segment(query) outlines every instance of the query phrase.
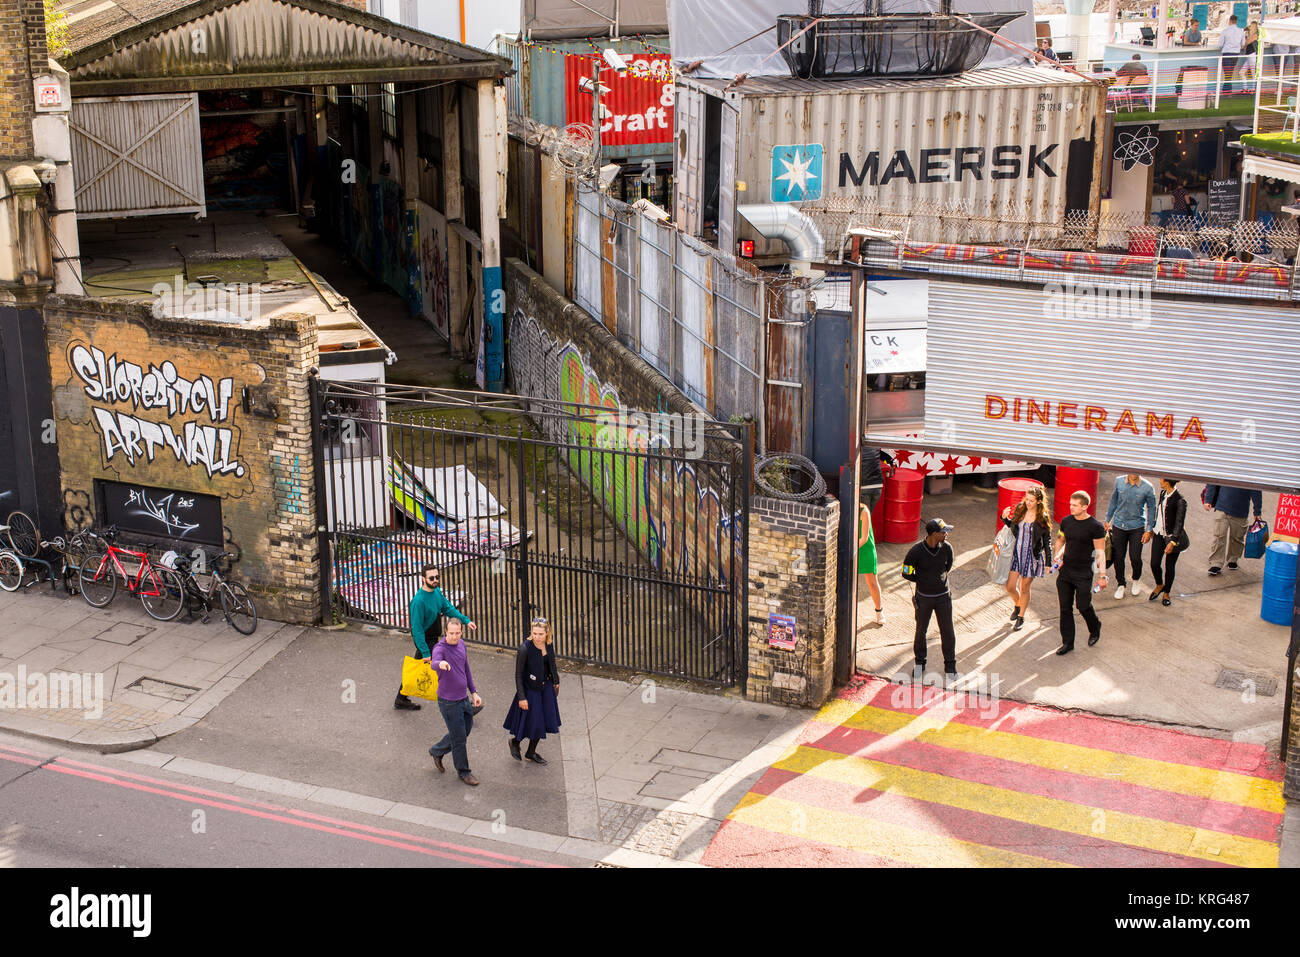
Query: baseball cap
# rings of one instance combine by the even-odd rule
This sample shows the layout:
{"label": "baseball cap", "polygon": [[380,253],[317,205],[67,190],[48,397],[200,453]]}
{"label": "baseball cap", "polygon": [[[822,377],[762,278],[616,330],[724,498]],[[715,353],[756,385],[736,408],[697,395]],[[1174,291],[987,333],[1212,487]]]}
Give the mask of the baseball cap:
{"label": "baseball cap", "polygon": [[949,532],[953,530],[954,526],[948,524],[940,518],[935,517],[926,524],[926,535],[938,532]]}

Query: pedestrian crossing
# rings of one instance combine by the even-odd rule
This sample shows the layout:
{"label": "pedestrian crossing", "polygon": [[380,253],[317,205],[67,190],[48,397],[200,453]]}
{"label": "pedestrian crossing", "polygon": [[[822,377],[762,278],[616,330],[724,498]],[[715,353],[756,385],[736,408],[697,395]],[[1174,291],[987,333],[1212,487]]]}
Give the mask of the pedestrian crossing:
{"label": "pedestrian crossing", "polygon": [[728,866],[1276,867],[1284,807],[1281,763],[1261,746],[930,688],[921,690],[871,677],[827,704],[800,732],[794,746],[762,775],[735,807],[707,850],[703,864]]}

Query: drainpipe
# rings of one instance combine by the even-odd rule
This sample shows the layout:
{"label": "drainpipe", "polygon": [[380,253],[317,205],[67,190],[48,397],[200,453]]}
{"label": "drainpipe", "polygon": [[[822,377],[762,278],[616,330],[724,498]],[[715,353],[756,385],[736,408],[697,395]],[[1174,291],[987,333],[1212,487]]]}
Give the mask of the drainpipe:
{"label": "drainpipe", "polygon": [[783,241],[790,250],[792,271],[797,275],[821,275],[811,268],[811,263],[825,261],[825,242],[813,220],[798,209],[784,204],[750,204],[737,207],[738,214],[748,222],[764,237]]}

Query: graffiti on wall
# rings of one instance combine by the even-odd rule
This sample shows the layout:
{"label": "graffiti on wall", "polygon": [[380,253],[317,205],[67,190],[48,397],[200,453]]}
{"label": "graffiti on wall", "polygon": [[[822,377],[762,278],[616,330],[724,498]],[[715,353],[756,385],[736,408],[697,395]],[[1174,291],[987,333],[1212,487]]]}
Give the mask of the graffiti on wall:
{"label": "graffiti on wall", "polygon": [[306,503],[301,474],[300,456],[295,454],[291,460],[286,456],[275,454],[272,458],[273,493],[276,504],[280,512],[286,515],[297,515],[306,511]]}
{"label": "graffiti on wall", "polygon": [[[569,450],[568,464],[656,568],[726,581],[741,570],[732,568],[733,542],[741,535],[740,517],[728,514],[718,492],[700,479],[694,464],[674,457],[648,458],[620,453],[670,448],[666,436],[634,427],[611,429],[609,422],[589,416],[568,422],[565,435],[554,436],[577,447]],[[523,394],[600,407],[615,412],[622,406],[616,388],[602,382],[571,341],[562,345],[535,320],[516,308],[512,318],[510,335],[516,388]]]}
{"label": "graffiti on wall", "polygon": [[[102,441],[101,452],[105,468],[122,464],[131,466],[170,454],[189,468],[204,468],[209,478],[219,475],[244,476],[246,469],[238,460],[239,436],[232,423],[234,378],[227,377],[216,380],[206,375],[186,379],[171,360],[147,367],[78,341],[68,348],[68,363],[90,403],[94,423]],[[175,427],[165,419],[190,416]]]}
{"label": "graffiti on wall", "polygon": [[447,248],[447,227],[445,217],[431,206],[421,202],[417,204],[418,226],[418,242],[422,315],[432,323],[435,329],[444,339],[449,338],[449,278]]}

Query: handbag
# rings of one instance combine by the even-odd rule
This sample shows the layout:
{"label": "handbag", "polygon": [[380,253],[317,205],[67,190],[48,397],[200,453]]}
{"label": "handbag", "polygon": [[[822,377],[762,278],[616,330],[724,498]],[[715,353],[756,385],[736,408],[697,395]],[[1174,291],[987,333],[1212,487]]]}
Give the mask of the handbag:
{"label": "handbag", "polygon": [[437,700],[438,677],[433,668],[422,659],[405,656],[403,664],[401,693],[406,696],[413,696],[423,698],[427,700]]}
{"label": "handbag", "polygon": [[1265,553],[1266,544],[1269,536],[1269,525],[1261,519],[1254,522],[1248,529],[1245,542],[1244,557],[1254,559],[1262,558]]}
{"label": "handbag", "polygon": [[1113,557],[1113,545],[1111,532],[1108,530],[1105,536],[1105,561],[1108,568],[1112,566],[1114,562]]}
{"label": "handbag", "polygon": [[1015,543],[1015,535],[1009,527],[1003,526],[999,531],[994,541],[986,567],[991,580],[998,584],[1004,584],[1009,576]]}

